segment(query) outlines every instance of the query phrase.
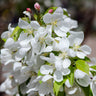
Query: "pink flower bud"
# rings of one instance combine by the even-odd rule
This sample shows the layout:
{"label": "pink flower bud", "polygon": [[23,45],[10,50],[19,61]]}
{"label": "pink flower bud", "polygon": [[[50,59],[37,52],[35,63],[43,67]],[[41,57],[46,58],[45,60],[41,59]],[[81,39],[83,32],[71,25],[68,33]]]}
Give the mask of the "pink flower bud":
{"label": "pink flower bud", "polygon": [[39,11],[40,11],[40,7],[39,3],[36,2],[34,5],[34,8]]}
{"label": "pink flower bud", "polygon": [[47,12],[50,13],[54,12],[53,11],[53,9],[51,9]]}
{"label": "pink flower bud", "polygon": [[26,11],[30,12],[31,14],[32,12],[32,10],[30,8],[26,8]]}

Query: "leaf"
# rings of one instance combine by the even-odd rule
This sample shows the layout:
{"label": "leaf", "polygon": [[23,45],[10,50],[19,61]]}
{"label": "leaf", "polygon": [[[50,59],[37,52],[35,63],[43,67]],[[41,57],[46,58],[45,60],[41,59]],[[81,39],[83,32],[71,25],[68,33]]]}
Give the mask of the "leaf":
{"label": "leaf", "polygon": [[96,70],[96,65],[92,66],[89,67],[95,70]]}
{"label": "leaf", "polygon": [[70,72],[72,73],[69,75],[69,81],[72,86],[74,83],[74,72]]}
{"label": "leaf", "polygon": [[92,90],[90,88],[89,96],[93,96]]}
{"label": "leaf", "polygon": [[84,61],[88,62],[92,61],[87,57],[86,58],[85,56]]}
{"label": "leaf", "polygon": [[54,89],[53,89],[55,94],[57,95],[55,96],[58,96],[59,91],[61,87],[65,82],[67,79],[68,78],[63,78],[65,79],[61,82],[56,82],[55,80],[54,85]]}
{"label": "leaf", "polygon": [[14,30],[12,34],[11,33],[11,37],[13,37],[15,41],[18,39],[20,34],[23,30],[24,29],[21,29],[18,25]]}
{"label": "leaf", "polygon": [[41,74],[40,69],[38,72],[38,76],[43,76],[45,75]]}
{"label": "leaf", "polygon": [[87,87],[81,87],[85,94],[85,96],[91,96],[89,95],[90,89],[90,85]]}
{"label": "leaf", "polygon": [[77,62],[76,60],[76,65],[77,69],[78,69],[88,74],[89,74],[89,65],[83,60],[78,60]]}
{"label": "leaf", "polygon": [[90,71],[94,77],[95,75],[96,77],[96,71]]}
{"label": "leaf", "polygon": [[68,12],[64,10],[63,12],[64,16],[65,14],[68,18],[69,16]]}

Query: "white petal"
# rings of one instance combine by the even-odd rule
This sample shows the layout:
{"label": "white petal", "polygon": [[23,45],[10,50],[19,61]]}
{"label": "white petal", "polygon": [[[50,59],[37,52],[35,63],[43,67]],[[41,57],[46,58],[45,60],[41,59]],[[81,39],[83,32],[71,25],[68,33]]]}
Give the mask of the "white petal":
{"label": "white petal", "polygon": [[19,21],[18,26],[23,29],[30,29],[31,27],[29,23],[25,21],[20,18],[19,17]]}
{"label": "white petal", "polygon": [[69,75],[71,71],[69,70],[71,69],[65,68],[67,69],[62,69],[62,75],[64,76]]}
{"label": "white petal", "polygon": [[65,84],[68,88],[72,87],[69,81],[69,79],[67,79],[65,83]]}
{"label": "white petal", "polygon": [[71,90],[67,93],[69,94],[72,95],[70,94],[75,94],[78,89],[77,88],[73,88],[73,90]]}
{"label": "white petal", "polygon": [[84,59],[86,55],[85,53],[81,52],[76,52],[77,56],[78,57]]}
{"label": "white petal", "polygon": [[51,23],[52,19],[51,21],[52,17],[53,16],[49,13],[45,14],[43,17],[43,21],[46,23]]}
{"label": "white petal", "polygon": [[2,33],[1,36],[2,39],[8,39],[8,36],[9,38],[11,34],[10,31],[6,31]]}
{"label": "white petal", "polygon": [[90,79],[88,75],[85,75],[82,79],[80,78],[81,79],[76,79],[77,83],[84,87],[88,87],[88,86],[90,83]]}
{"label": "white petal", "polygon": [[55,62],[55,66],[57,70],[61,70],[62,68],[62,60],[57,57],[56,59],[57,59]]}
{"label": "white petal", "polygon": [[63,80],[63,76],[61,72],[59,71],[55,71],[54,74],[54,80],[58,82],[61,82]]}
{"label": "white petal", "polygon": [[63,64],[63,68],[67,68],[71,65],[71,61],[68,59],[64,59]]}
{"label": "white petal", "polygon": [[54,78],[50,75],[45,75],[42,79],[43,82],[46,82],[48,80]]}
{"label": "white petal", "polygon": [[62,51],[69,48],[69,40],[66,38],[62,38],[60,41],[59,46],[61,51]]}
{"label": "white petal", "polygon": [[76,46],[80,45],[82,43],[82,39],[78,38],[75,38],[74,43]]}
{"label": "white petal", "polygon": [[70,34],[68,38],[70,42],[70,46],[73,46],[74,44],[75,37],[76,38],[78,38],[82,40],[81,43],[84,39],[84,33],[82,31],[80,32],[69,31]]}
{"label": "white petal", "polygon": [[13,66],[13,70],[16,71],[22,67],[22,64],[19,62],[15,62]]}
{"label": "white petal", "polygon": [[42,65],[40,69],[40,72],[43,74],[48,74],[53,72],[53,67],[48,65]]}
{"label": "white petal", "polygon": [[63,15],[63,9],[60,7],[58,7],[55,11],[54,13],[57,13]]}
{"label": "white petal", "polygon": [[48,46],[41,51],[43,52],[51,52],[53,50],[52,46]]}
{"label": "white petal", "polygon": [[77,23],[78,22],[69,18],[65,18],[67,19],[64,19],[64,26],[70,29],[75,28],[79,27],[78,26]]}
{"label": "white petal", "polygon": [[5,43],[4,47],[6,48],[7,46],[7,48],[11,47],[14,43],[14,40],[12,38],[8,38],[6,42]]}
{"label": "white petal", "polygon": [[34,29],[38,29],[40,26],[38,22],[36,21],[31,21],[31,23],[30,23],[32,28]]}
{"label": "white petal", "polygon": [[23,14],[27,15],[31,21],[31,16],[30,12],[26,11],[24,11]]}
{"label": "white petal", "polygon": [[72,49],[69,49],[69,54],[71,57],[75,57],[76,56],[76,52]]}
{"label": "white petal", "polygon": [[66,33],[60,30],[58,27],[54,26],[54,31],[56,34],[57,35],[61,37],[65,37],[66,35]]}
{"label": "white petal", "polygon": [[49,33],[47,34],[51,36],[52,32],[52,25],[47,25],[46,28],[46,32]]}
{"label": "white petal", "polygon": [[61,20],[57,22],[57,25],[58,29],[64,33],[67,33],[70,29],[64,25],[64,21],[62,20]]}
{"label": "white petal", "polygon": [[85,45],[84,45],[80,47],[80,50],[84,52],[86,54],[90,54],[92,50],[91,49],[89,46]]}
{"label": "white petal", "polygon": [[76,79],[81,78],[85,78],[83,77],[87,74],[86,73],[78,69],[77,69],[74,74],[75,78],[78,78]]}

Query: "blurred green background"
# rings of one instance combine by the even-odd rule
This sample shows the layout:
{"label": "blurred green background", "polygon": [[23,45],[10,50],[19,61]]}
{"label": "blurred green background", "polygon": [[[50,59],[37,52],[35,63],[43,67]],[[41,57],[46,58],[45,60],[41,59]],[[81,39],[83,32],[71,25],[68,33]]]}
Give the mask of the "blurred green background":
{"label": "blurred green background", "polygon": [[[34,4],[35,2],[39,2],[41,6],[41,11],[44,12],[47,8],[55,6],[60,6],[64,8],[67,8],[68,12],[71,14],[71,18],[77,20],[79,25],[79,30],[83,30],[85,35],[85,39],[83,43],[89,45],[92,49],[92,54],[88,57],[96,57],[96,0],[0,0],[0,36],[1,34],[1,33],[7,30],[8,30],[8,24],[11,23],[12,23],[12,26],[16,26],[19,18],[20,17],[24,16],[22,12],[26,10],[26,8],[31,8],[33,13],[34,13]],[[0,48],[2,48],[3,44],[3,42],[0,37]],[[2,82],[3,80],[0,75],[0,81]],[[0,96],[2,96],[5,94],[1,93],[0,92]]]}

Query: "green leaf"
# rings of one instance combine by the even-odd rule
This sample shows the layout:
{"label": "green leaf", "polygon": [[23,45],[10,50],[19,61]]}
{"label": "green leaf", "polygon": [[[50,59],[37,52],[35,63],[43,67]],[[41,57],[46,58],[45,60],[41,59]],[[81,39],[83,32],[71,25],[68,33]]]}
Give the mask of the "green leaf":
{"label": "green leaf", "polygon": [[83,90],[85,94],[85,96],[91,96],[89,94],[90,90],[90,86],[86,87],[81,87]]}
{"label": "green leaf", "polygon": [[88,62],[92,61],[87,57],[86,58],[85,56],[84,61]]}
{"label": "green leaf", "polygon": [[95,75],[96,77],[96,71],[90,71],[94,77]]}
{"label": "green leaf", "polygon": [[93,96],[92,90],[90,88],[89,96]]}
{"label": "green leaf", "polygon": [[69,81],[72,86],[74,83],[74,72],[70,72],[72,73],[69,75]]}
{"label": "green leaf", "polygon": [[35,20],[37,20],[38,16],[39,15],[35,14],[34,15]]}
{"label": "green leaf", "polygon": [[69,16],[68,12],[64,10],[63,12],[64,16],[65,14],[68,18]]}
{"label": "green leaf", "polygon": [[54,85],[54,89],[53,87],[54,92],[56,95],[57,96],[58,96],[59,91],[61,87],[62,85],[63,87],[63,85],[67,79],[68,78],[63,78],[65,79],[61,82],[56,82],[55,80]]}
{"label": "green leaf", "polygon": [[41,74],[40,69],[38,72],[38,76],[43,76],[45,75]]}
{"label": "green leaf", "polygon": [[5,43],[7,39],[4,38],[2,39]]}
{"label": "green leaf", "polygon": [[13,37],[15,41],[18,39],[20,34],[23,30],[24,29],[21,29],[18,25],[14,30],[12,34],[11,33],[11,37]]}
{"label": "green leaf", "polygon": [[76,60],[76,65],[77,69],[78,69],[88,74],[89,74],[89,65],[83,60],[78,60],[77,62]]}
{"label": "green leaf", "polygon": [[89,67],[95,70],[96,70],[96,65],[92,66]]}

